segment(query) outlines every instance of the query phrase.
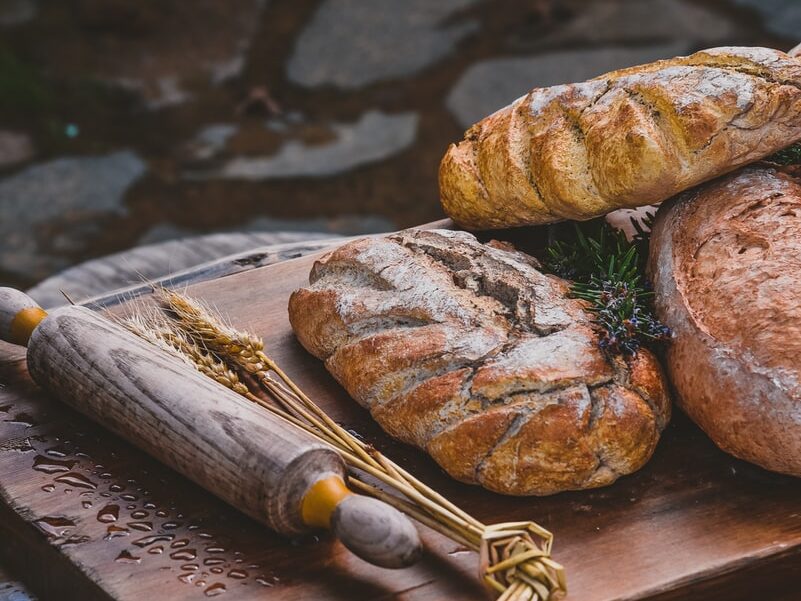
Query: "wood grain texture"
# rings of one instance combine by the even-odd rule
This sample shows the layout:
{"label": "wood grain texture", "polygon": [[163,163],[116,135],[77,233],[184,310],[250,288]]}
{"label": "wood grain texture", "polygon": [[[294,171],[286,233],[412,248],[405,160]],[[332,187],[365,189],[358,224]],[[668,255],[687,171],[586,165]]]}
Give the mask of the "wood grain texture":
{"label": "wood grain texture", "polygon": [[[207,588],[220,583],[232,599],[400,600],[485,599],[475,577],[477,557],[438,535],[422,528],[427,549],[424,561],[405,571],[385,571],[360,561],[328,537],[300,546],[293,546],[48,397],[33,387],[17,354],[0,371],[0,458],[0,549],[40,591],[79,590],[84,598],[139,599],[143,598],[202,599]],[[771,599],[790,601],[797,590],[801,560],[801,481],[766,472],[723,454],[683,416],[677,415],[665,432],[652,460],[641,470],[604,489],[530,500],[504,497],[450,480],[422,453],[388,439],[366,414],[295,341],[286,320],[286,301],[291,291],[305,284],[313,258],[308,257],[192,286],[189,291],[228,313],[235,323],[265,337],[268,351],[333,418],[354,431],[480,519],[487,521],[535,520],[555,532],[555,558],[566,565],[571,601],[653,600],[668,601]],[[81,488],[55,480],[69,471],[90,478],[95,488]],[[48,473],[33,468],[51,460],[74,462],[67,472]],[[120,507],[116,522],[97,521],[108,503]],[[75,525],[54,530],[41,519],[65,518]],[[212,573],[206,559],[222,559],[223,573]],[[109,526],[125,528],[129,534],[107,539]],[[152,522],[149,533],[128,526],[138,521]],[[248,573],[242,580],[227,575],[238,568]],[[114,560],[125,550],[139,560]],[[169,537],[148,544],[145,536]],[[513,234],[531,240],[531,230]],[[142,510],[149,514],[142,520],[131,517]],[[193,550],[193,554],[171,556],[182,549]]]}
{"label": "wood grain texture", "polygon": [[262,521],[278,532],[291,535],[308,531],[299,511],[304,495],[316,481],[333,474],[345,476],[344,464],[337,452],[296,428],[289,427],[277,417],[184,365],[181,361],[139,339],[102,316],[84,307],[70,306],[56,310],[35,329],[28,348],[27,365],[35,382],[60,400],[124,438],[255,519]]}

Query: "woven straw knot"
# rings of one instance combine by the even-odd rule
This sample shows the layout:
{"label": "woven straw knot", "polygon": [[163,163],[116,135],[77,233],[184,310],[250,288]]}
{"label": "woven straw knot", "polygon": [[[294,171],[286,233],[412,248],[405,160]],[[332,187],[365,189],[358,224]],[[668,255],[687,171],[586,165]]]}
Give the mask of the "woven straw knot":
{"label": "woven straw knot", "polygon": [[500,595],[499,601],[548,601],[557,598],[567,590],[563,567],[550,558],[553,535],[533,522],[515,522],[498,524],[487,526],[482,536],[480,572],[481,577],[486,584]]}

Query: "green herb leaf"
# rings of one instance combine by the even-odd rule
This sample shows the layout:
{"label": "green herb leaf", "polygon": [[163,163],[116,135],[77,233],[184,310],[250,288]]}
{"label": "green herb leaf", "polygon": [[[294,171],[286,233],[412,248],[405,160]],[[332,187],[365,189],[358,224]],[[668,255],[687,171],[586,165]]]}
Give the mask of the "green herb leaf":
{"label": "green herb leaf", "polygon": [[545,265],[551,272],[574,282],[571,291],[572,295],[588,302],[596,324],[603,331],[600,346],[613,353],[633,354],[643,345],[649,345],[669,339],[671,335],[670,329],[660,323],[653,313],[652,294],[644,277],[645,263],[648,251],[648,234],[653,217],[650,213],[642,225],[632,218],[636,233],[632,241],[628,241],[625,235],[602,220],[574,225],[573,239],[556,239],[547,247]]}
{"label": "green herb leaf", "polygon": [[801,143],[796,143],[775,153],[767,158],[767,161],[783,165],[788,165],[801,164]]}

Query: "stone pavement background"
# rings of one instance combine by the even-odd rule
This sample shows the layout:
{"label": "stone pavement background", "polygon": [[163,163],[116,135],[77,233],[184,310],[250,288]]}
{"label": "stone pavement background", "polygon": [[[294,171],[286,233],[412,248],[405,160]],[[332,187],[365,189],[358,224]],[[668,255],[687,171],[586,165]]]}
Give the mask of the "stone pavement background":
{"label": "stone pavement background", "polygon": [[801,3],[794,0],[277,0],[212,0],[141,2],[137,0],[0,0],[0,284],[28,286],[81,261],[151,243],[214,232],[301,230],[345,234],[382,231],[440,218],[435,171],[443,151],[473,122],[535,86],[579,80],[615,68],[723,44],[794,45],[801,30]]}

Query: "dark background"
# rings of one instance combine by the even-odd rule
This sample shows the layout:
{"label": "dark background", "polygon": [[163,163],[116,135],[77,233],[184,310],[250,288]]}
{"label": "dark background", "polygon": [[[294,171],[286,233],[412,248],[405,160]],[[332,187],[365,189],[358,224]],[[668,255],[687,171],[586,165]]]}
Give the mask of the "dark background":
{"label": "dark background", "polygon": [[143,244],[207,232],[249,230],[309,230],[356,234],[413,225],[440,217],[436,177],[438,162],[449,142],[459,139],[465,127],[535,86],[580,80],[616,68],[718,45],[765,45],[788,49],[801,39],[801,3],[791,0],[272,0],[0,0],[0,284],[27,286],[80,261]]}

